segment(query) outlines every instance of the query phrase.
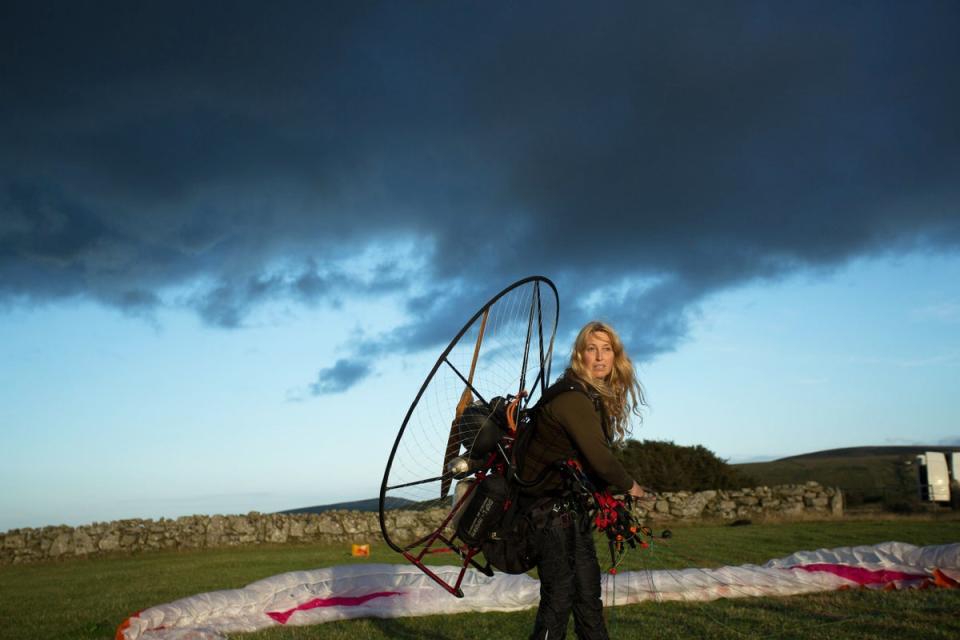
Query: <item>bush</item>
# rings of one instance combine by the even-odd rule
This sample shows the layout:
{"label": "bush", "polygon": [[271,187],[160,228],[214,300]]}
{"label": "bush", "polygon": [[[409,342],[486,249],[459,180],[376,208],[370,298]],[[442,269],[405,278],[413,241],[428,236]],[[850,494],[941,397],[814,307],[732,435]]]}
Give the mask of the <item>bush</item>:
{"label": "bush", "polygon": [[640,441],[629,439],[618,452],[618,456],[629,473],[643,485],[655,491],[696,491],[720,489],[735,489],[758,484],[754,479],[739,472],[711,451],[701,445],[681,446],[669,441]]}
{"label": "bush", "polygon": [[920,498],[916,480],[915,469],[912,465],[898,464],[897,469],[897,483],[893,486],[884,487],[881,500],[884,510],[894,513],[905,514],[922,512],[925,508]]}

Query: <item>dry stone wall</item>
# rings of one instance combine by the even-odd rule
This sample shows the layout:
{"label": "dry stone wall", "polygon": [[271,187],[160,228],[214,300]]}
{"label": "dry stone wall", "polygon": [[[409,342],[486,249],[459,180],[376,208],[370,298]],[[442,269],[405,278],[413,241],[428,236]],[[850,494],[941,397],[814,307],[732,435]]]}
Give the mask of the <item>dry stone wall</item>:
{"label": "dry stone wall", "polygon": [[844,506],[842,492],[839,488],[824,487],[813,481],[803,484],[748,488],[738,490],[664,493],[660,495],[647,516],[655,520],[734,520],[793,519],[839,517],[843,515]]}
{"label": "dry stone wall", "polygon": [[[135,553],[156,550],[181,550],[246,546],[266,544],[340,542],[375,543],[381,540],[378,514],[368,512],[331,511],[320,514],[264,514],[197,516],[155,520],[125,520],[74,527],[60,526],[12,530],[0,535],[0,564],[17,564],[44,560],[94,556],[111,553]],[[823,487],[813,481],[802,485],[785,485],[725,491],[681,492],[660,494],[648,513],[639,509],[640,515],[656,521],[671,521],[815,518],[839,517],[843,515],[843,498],[840,489]],[[439,510],[426,511],[398,511],[388,515],[388,526],[412,537],[428,534],[430,524],[438,521]]]}

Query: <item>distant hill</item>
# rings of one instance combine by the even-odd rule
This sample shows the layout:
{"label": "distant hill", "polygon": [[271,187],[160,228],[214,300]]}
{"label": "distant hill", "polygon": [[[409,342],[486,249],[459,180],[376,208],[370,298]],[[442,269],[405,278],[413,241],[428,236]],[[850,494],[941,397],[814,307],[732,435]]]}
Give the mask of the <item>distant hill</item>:
{"label": "distant hill", "polygon": [[826,450],[786,457],[775,461],[798,460],[820,458],[832,458],[874,456],[888,456],[892,455],[903,456],[914,456],[929,451],[952,452],[960,452],[960,447],[952,446],[946,447],[929,445],[931,446],[873,446],[842,448]]}
{"label": "distant hill", "polygon": [[[344,510],[366,512],[379,512],[379,498],[368,499],[292,509],[278,512],[285,514],[322,513],[334,510]],[[419,502],[393,497],[388,499],[386,506],[388,510],[402,509],[407,510],[414,510],[429,509],[450,504],[448,499],[438,499]]]}
{"label": "distant hill", "polygon": [[870,503],[901,504],[916,499],[917,487],[916,470],[912,463],[916,455],[928,451],[952,452],[960,451],[960,447],[931,446],[875,446],[846,448],[818,451],[767,462],[735,464],[731,466],[765,485],[802,483],[812,479],[826,486],[837,486],[844,490],[849,507]]}
{"label": "distant hill", "polygon": [[[793,484],[814,480],[826,486],[837,486],[844,490],[849,507],[866,503],[895,502],[910,499],[916,495],[916,472],[912,464],[915,455],[929,451],[960,452],[960,447],[931,446],[868,446],[822,450],[766,462],[731,464],[731,466],[762,485]],[[376,512],[379,508],[379,499],[369,499],[306,507],[281,511],[286,514],[321,513],[333,510],[346,510]],[[390,508],[423,508],[436,506],[435,500],[421,506],[411,502],[407,505],[392,498]]]}
{"label": "distant hill", "polygon": [[286,514],[321,513],[334,510],[346,510],[368,512],[375,512],[379,510],[379,499],[375,498],[362,500],[344,502],[292,509],[279,512]]}

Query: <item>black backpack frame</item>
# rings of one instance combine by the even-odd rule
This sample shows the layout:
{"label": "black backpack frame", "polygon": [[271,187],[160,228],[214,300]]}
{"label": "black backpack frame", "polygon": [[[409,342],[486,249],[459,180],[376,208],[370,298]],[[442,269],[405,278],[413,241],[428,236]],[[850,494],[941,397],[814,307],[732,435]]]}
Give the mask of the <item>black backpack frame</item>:
{"label": "black backpack frame", "polygon": [[[475,427],[476,433],[468,454],[471,466],[486,463],[474,480],[473,495],[454,507],[455,512],[462,510],[456,526],[456,536],[471,549],[481,550],[488,566],[510,574],[525,573],[536,565],[536,550],[531,545],[530,535],[533,529],[543,523],[535,509],[538,503],[521,505],[520,490],[540,485],[550,473],[572,471],[568,458],[546,468],[535,478],[526,482],[520,477],[525,455],[536,433],[538,412],[559,395],[569,392],[579,392],[591,397],[583,387],[562,377],[557,383],[548,387],[535,405],[515,415],[516,432],[511,432],[507,413],[514,406],[509,399],[495,398],[486,406],[479,402],[463,413],[464,428]],[[476,417],[482,413],[488,413],[478,427]]]}

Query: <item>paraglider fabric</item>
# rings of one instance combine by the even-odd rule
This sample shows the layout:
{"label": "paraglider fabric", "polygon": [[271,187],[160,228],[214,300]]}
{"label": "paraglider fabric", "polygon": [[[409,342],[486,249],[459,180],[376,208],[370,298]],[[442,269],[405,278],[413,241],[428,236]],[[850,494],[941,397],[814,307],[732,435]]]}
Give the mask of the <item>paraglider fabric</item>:
{"label": "paraglider fabric", "polygon": [[[521,610],[538,606],[539,582],[531,576],[498,574],[489,577],[472,570],[466,573],[462,586],[465,598],[454,598],[413,565],[359,564],[276,575],[239,589],[204,593],[150,608],[128,618],[117,631],[117,640],[221,640],[227,633],[253,631],[277,625],[310,625],[351,618],[388,618],[452,613]],[[876,588],[916,588],[932,586],[957,586],[960,579],[960,543],[922,548],[896,541],[875,545],[800,552],[764,564],[672,570],[634,571],[604,577],[605,605],[620,605],[653,600],[707,601],[712,599],[752,596],[782,596],[857,587]],[[455,579],[460,567],[437,567],[440,578]]]}

